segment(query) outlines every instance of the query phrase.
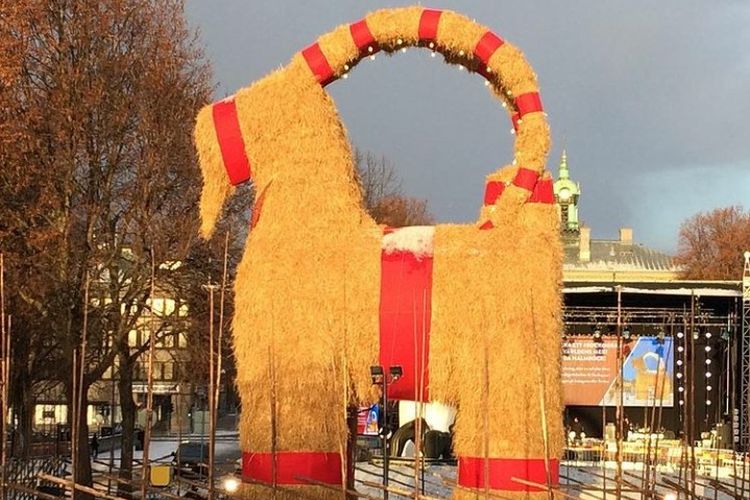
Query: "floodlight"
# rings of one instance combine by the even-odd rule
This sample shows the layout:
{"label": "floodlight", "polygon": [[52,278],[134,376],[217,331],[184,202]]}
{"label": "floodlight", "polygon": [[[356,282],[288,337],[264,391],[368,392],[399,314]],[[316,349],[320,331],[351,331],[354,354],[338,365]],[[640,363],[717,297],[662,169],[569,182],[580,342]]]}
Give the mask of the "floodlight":
{"label": "floodlight", "polygon": [[223,488],[226,492],[231,494],[236,492],[240,489],[241,481],[237,477],[233,476],[229,476],[224,479],[223,484]]}
{"label": "floodlight", "polygon": [[372,379],[372,384],[381,384],[383,381],[384,374],[382,366],[376,365],[370,367],[370,371]]}

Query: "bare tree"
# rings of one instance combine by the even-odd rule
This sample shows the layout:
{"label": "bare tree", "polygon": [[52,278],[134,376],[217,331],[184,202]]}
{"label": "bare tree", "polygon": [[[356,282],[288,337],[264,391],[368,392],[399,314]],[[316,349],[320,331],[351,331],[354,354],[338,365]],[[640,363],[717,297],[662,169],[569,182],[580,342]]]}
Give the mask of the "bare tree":
{"label": "bare tree", "polygon": [[390,227],[398,227],[424,225],[430,225],[434,223],[434,220],[428,209],[426,200],[416,198],[400,196],[394,196],[381,199],[373,208],[370,213],[379,223],[384,224]]}
{"label": "bare tree", "polygon": [[401,182],[396,172],[394,164],[384,156],[379,157],[369,152],[363,153],[355,148],[354,153],[354,159],[364,205],[369,214],[379,223],[394,227],[400,227],[414,225],[427,225],[435,222],[428,208],[427,200],[409,197],[403,194]]}
{"label": "bare tree", "polygon": [[[132,392],[132,375],[137,357],[147,346],[131,346],[127,336],[150,307],[151,254],[159,264],[182,259],[195,247],[197,190],[200,183],[190,137],[196,111],[210,98],[210,72],[185,19],[181,0],[105,0],[94,2],[63,0],[26,0],[0,4],[0,61],[7,60],[0,70],[2,123],[12,140],[0,141],[0,163],[3,167],[0,233],[2,249],[7,253],[16,300],[16,318],[27,334],[19,336],[29,357],[27,372],[18,383],[28,385],[53,378],[64,384],[69,402],[73,401],[72,359],[82,341],[84,310],[88,311],[87,356],[78,375],[83,384],[81,409],[87,408],[88,388],[119,360],[118,379],[123,419],[122,477],[130,480],[135,409]],[[76,481],[91,484],[87,421],[83,418],[78,429]],[[157,281],[180,283],[168,266],[157,266]],[[84,302],[86,275],[92,276],[92,301]]]}
{"label": "bare tree", "polygon": [[739,280],[742,276],[743,252],[750,249],[750,211],[745,211],[740,206],[730,206],[696,214],[685,221],[680,228],[676,262],[683,267],[683,279]]}

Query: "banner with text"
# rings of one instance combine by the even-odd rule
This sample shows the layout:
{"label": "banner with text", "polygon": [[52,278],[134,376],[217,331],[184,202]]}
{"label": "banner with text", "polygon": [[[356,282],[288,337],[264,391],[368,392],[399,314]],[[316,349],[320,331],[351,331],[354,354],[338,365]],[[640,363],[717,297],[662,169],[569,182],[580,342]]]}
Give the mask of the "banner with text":
{"label": "banner with text", "polygon": [[[562,375],[565,404],[573,406],[616,406],[620,396],[619,377],[617,359],[617,339],[613,337],[603,337],[600,341],[590,337],[569,337],[563,341],[562,354]],[[655,337],[638,337],[628,341],[623,341],[623,406],[650,406],[654,404],[669,407],[674,405],[673,377],[674,377],[672,338],[660,340]]]}

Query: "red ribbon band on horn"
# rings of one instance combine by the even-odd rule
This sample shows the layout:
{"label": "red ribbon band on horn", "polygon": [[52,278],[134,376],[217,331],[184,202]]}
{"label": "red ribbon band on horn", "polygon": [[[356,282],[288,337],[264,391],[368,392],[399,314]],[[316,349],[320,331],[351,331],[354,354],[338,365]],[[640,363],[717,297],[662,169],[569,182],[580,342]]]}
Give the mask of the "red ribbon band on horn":
{"label": "red ribbon band on horn", "polygon": [[320,46],[317,42],[302,50],[302,54],[311,70],[320,84],[324,86],[331,82],[334,78],[334,73]]}
{"label": "red ribbon band on horn", "polygon": [[[363,19],[350,25],[350,31],[354,43],[359,50],[360,56],[364,56],[369,54],[373,54],[379,51],[379,47],[375,40],[375,39],[368,27],[366,19]],[[368,52],[370,47],[372,47],[372,52]]]}
{"label": "red ribbon band on horn", "polygon": [[538,92],[530,92],[518,96],[515,100],[515,105],[518,112],[519,118],[523,118],[527,114],[535,112],[542,112],[543,108],[540,96]]}
{"label": "red ribbon band on horn", "polygon": [[537,182],[528,201],[532,203],[554,204],[554,197],[553,182],[551,178],[545,178],[547,179],[542,179]]}
{"label": "red ribbon band on horn", "polygon": [[[342,481],[341,470],[341,457],[339,453],[317,452],[287,452],[263,453],[243,452],[242,461],[242,479],[267,484],[311,484],[304,479],[311,479],[333,485],[341,485]],[[275,482],[274,479],[274,461],[275,463]]]}
{"label": "red ribbon band on horn", "polygon": [[418,32],[419,40],[425,42],[430,42],[435,40],[437,36],[438,26],[442,12],[441,10],[425,9],[421,14]]}
{"label": "red ribbon band on horn", "polygon": [[504,44],[504,40],[492,32],[488,30],[481,38],[477,44],[474,51],[475,56],[481,60],[485,65],[488,64],[491,57],[498,48]]}
{"label": "red ribbon band on horn", "polygon": [[517,132],[518,130],[519,122],[520,118],[519,113],[515,112],[514,111],[511,115],[511,119],[514,131]]}
{"label": "red ribbon band on horn", "polygon": [[245,150],[245,145],[240,128],[234,97],[212,104],[212,116],[222,159],[230,181],[232,185],[238,185],[250,179],[252,174],[250,163]]}
{"label": "red ribbon band on horn", "polygon": [[484,199],[484,205],[490,205],[495,204],[497,198],[501,195],[505,188],[505,183],[498,181],[491,181],[486,184]]}
{"label": "red ribbon band on horn", "polygon": [[480,39],[474,50],[474,55],[481,61],[477,70],[480,74],[489,79],[489,74],[487,70],[487,66],[491,57],[499,47],[503,45],[504,40],[492,32],[488,30]]}
{"label": "red ribbon band on horn", "polygon": [[[532,192],[528,200],[529,203],[543,203],[550,204],[554,203],[554,197],[553,182],[551,178],[536,180],[539,176],[535,171],[528,169],[520,169],[513,183]],[[506,185],[503,181],[490,181],[486,183],[484,198],[484,205],[494,205],[505,189]]]}
{"label": "red ribbon band on horn", "polygon": [[[493,490],[516,491],[544,491],[544,489],[520,483],[513,480],[514,478],[545,485],[547,484],[547,478],[544,459],[489,458],[489,471],[488,486]],[[485,487],[485,457],[459,457],[458,464],[458,484],[463,487],[478,489]],[[559,484],[559,459],[549,459],[549,465],[551,485],[555,486]]]}
{"label": "red ribbon band on horn", "polygon": [[523,168],[519,168],[519,169],[512,183],[516,186],[520,187],[529,191],[532,193],[536,185],[539,177],[539,173],[534,170]]}

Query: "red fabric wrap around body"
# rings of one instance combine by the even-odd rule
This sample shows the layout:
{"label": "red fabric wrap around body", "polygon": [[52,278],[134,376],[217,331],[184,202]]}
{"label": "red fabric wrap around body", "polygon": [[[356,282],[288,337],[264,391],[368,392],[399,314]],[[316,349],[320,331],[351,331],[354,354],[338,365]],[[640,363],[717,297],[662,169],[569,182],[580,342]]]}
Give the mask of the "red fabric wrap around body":
{"label": "red fabric wrap around body", "polygon": [[318,42],[316,42],[303,50],[302,54],[308,65],[319,83],[324,86],[331,82],[334,78],[334,73]]}
{"label": "red fabric wrap around body", "polygon": [[420,19],[418,34],[420,41],[427,42],[435,41],[437,36],[438,26],[442,11],[440,10],[425,9],[422,13]]}
{"label": "red fabric wrap around body", "polygon": [[[403,372],[399,380],[388,385],[388,398],[394,400],[420,400],[427,401],[429,397],[429,353],[431,322],[431,303],[433,268],[433,255],[418,256],[407,250],[399,250],[388,253],[384,249],[381,253],[381,279],[379,320],[379,361],[386,371],[392,366],[401,366]],[[399,230],[386,229],[385,235]]]}
{"label": "red fabric wrap around body", "polygon": [[242,461],[242,479],[267,484],[274,484],[274,457],[275,459],[275,484],[311,484],[304,479],[311,479],[333,485],[342,485],[341,455],[334,452],[288,452],[262,453],[243,452]]}
{"label": "red fabric wrap around body", "polygon": [[515,105],[520,119],[527,114],[535,112],[542,112],[543,108],[540,96],[538,92],[530,92],[518,96],[515,100]]}
{"label": "red fabric wrap around body", "polygon": [[[377,52],[379,49],[374,37],[368,27],[366,19],[363,19],[350,25],[350,32],[352,36],[352,39],[358,49],[361,56]],[[370,47],[372,48],[372,52],[368,52]]]}
{"label": "red fabric wrap around body", "polygon": [[[489,458],[489,471],[488,486],[493,490],[516,491],[544,491],[543,489],[517,482],[512,479],[514,478],[545,485],[548,483],[544,459]],[[485,488],[485,459],[481,457],[459,457],[458,464],[458,484],[463,487],[476,489]],[[549,463],[551,486],[559,485],[559,460],[550,458]]]}
{"label": "red fabric wrap around body", "polygon": [[246,153],[245,145],[240,128],[235,101],[231,98],[212,104],[212,116],[222,159],[230,181],[232,185],[237,185],[250,179],[252,174],[250,163]]}

